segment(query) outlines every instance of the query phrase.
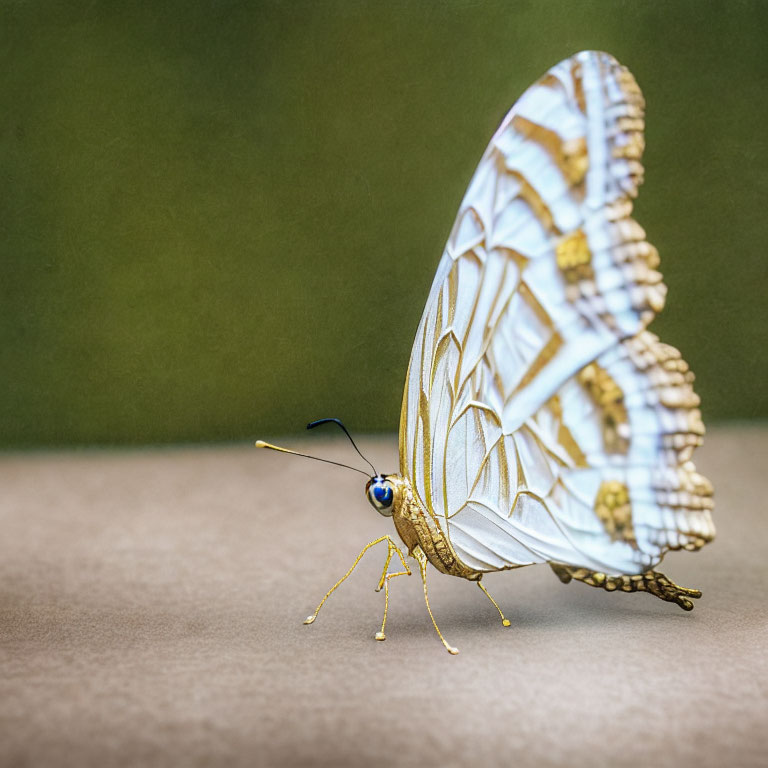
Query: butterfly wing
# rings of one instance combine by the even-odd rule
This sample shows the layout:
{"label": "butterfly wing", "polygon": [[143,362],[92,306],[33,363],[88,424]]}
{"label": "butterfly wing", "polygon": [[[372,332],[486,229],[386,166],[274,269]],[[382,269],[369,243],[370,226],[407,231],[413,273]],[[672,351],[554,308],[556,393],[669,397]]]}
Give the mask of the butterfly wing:
{"label": "butterfly wing", "polygon": [[496,131],[469,185],[441,260],[416,337],[409,366],[400,424],[400,471],[409,478],[420,501],[443,530],[461,561],[475,570],[492,570],[553,560],[611,573],[637,573],[655,565],[670,548],[696,549],[713,536],[711,484],[697,473],[690,456],[704,433],[691,373],[677,351],[644,329],[664,304],[666,289],[657,270],[658,254],[630,213],[642,176],[644,99],[632,75],[607,53],[584,51],[555,66],[522,96]]}

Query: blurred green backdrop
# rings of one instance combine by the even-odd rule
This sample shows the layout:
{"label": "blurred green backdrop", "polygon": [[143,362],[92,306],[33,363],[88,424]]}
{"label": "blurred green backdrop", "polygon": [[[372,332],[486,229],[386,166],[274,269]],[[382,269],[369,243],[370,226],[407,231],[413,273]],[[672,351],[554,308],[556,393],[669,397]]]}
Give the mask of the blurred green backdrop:
{"label": "blurred green backdrop", "polygon": [[354,431],[395,430],[409,350],[440,253],[469,178],[495,127],[522,90],[554,63],[583,48],[607,49],[634,72],[648,100],[646,179],[635,213],[660,251],[670,293],[666,310],[651,328],[680,348],[697,373],[705,418],[751,418],[768,416],[766,201],[767,144],[768,2],[599,0],[430,2],[326,0],[311,2],[5,2],[0,3],[0,169],[1,173],[0,442],[3,446],[229,440],[301,430],[308,419],[339,414]]}

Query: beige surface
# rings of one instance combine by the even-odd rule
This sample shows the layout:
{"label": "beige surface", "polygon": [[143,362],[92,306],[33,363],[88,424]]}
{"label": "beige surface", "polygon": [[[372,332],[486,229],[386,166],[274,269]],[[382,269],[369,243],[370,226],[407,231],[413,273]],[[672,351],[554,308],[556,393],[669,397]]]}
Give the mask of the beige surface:
{"label": "beige surface", "polygon": [[[365,542],[389,530],[390,522],[378,516],[363,498],[363,477],[340,469],[244,447],[14,456],[0,458],[0,762],[1,766],[224,765],[477,765],[661,765],[764,766],[768,740],[766,652],[766,499],[768,495],[768,429],[712,429],[698,463],[716,484],[718,540],[699,554],[672,554],[661,569],[681,584],[703,588],[704,595],[691,615],[647,595],[608,594],[577,583],[563,587],[546,566],[496,575],[485,581],[513,622],[505,631],[481,593],[472,584],[431,572],[432,605],[448,640],[462,650],[457,658],[444,653],[427,618],[416,577],[394,580],[387,642],[374,642],[384,598],[372,591],[385,555],[381,549],[370,555],[309,628],[300,623]],[[297,444],[324,456],[351,459],[348,445],[314,436]],[[362,442],[383,470],[395,468],[395,439]]]}

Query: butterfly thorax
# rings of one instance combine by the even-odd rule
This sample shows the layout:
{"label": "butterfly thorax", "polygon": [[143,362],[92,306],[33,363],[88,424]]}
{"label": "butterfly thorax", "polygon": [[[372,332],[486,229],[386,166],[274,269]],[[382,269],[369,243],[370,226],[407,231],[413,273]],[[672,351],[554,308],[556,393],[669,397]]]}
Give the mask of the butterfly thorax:
{"label": "butterfly thorax", "polygon": [[394,490],[393,519],[396,530],[412,555],[418,545],[431,563],[438,571],[477,582],[482,576],[482,572],[471,569],[461,562],[436,519],[422,504],[414,494],[410,481],[401,475],[389,475],[385,477],[392,485]]}

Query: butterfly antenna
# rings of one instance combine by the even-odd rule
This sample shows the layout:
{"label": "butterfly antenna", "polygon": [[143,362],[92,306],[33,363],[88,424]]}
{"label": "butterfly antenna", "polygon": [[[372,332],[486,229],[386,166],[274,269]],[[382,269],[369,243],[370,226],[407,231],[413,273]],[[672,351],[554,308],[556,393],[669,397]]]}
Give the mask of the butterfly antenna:
{"label": "butterfly antenna", "polygon": [[254,445],[258,448],[265,448],[280,452],[294,455],[327,463],[350,469],[364,475],[365,477],[369,477],[368,473],[345,464],[301,453],[274,445],[258,439]]}
{"label": "butterfly antenna", "polygon": [[337,418],[325,418],[310,422],[307,426],[307,430],[312,429],[320,425],[327,423],[334,423],[339,426],[347,436],[356,451],[371,468],[375,477],[378,473],[373,465],[361,452],[343,423]]}

